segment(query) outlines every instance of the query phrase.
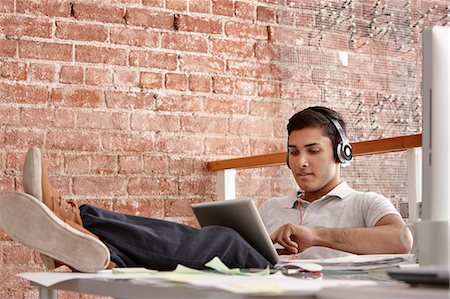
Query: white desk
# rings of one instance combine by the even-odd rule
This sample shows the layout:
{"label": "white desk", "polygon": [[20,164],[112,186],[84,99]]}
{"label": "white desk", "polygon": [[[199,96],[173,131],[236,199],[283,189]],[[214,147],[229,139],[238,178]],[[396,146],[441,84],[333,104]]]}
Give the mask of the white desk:
{"label": "white desk", "polygon": [[[270,294],[252,293],[242,294],[225,291],[213,287],[207,288],[201,288],[189,285],[169,285],[165,283],[144,283],[141,281],[136,281],[121,279],[108,279],[96,278],[82,279],[78,278],[53,284],[49,287],[44,286],[46,281],[35,277],[29,281],[32,285],[40,288],[40,298],[57,299],[57,290],[64,290],[120,298],[134,299],[141,298],[172,298],[176,299],[185,298],[207,298],[222,299],[260,298],[269,299],[274,298],[327,299],[358,299],[362,298],[369,299],[387,298],[398,299],[449,299],[449,288],[440,288],[410,287],[409,285],[401,283],[385,283],[378,286],[334,287],[324,288],[316,291],[308,290],[303,291],[299,290],[292,292],[280,294]],[[41,274],[48,274],[46,271]]]}

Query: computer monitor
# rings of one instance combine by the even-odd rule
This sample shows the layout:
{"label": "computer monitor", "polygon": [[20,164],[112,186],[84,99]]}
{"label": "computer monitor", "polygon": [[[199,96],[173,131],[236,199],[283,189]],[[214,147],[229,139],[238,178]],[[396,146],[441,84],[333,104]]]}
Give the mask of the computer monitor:
{"label": "computer monitor", "polygon": [[450,221],[450,215],[450,92],[450,27],[435,26],[425,29],[423,33],[422,97],[423,101],[422,167],[422,220],[435,221]]}

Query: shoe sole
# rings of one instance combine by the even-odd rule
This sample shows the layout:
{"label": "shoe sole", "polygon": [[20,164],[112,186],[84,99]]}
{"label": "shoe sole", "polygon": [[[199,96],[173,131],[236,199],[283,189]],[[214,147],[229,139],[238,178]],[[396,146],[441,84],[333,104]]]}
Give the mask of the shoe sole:
{"label": "shoe sole", "polygon": [[23,173],[23,177],[24,191],[29,194],[41,201],[43,196],[42,193],[42,166],[41,153],[40,149],[36,147],[31,147],[26,156]]}
{"label": "shoe sole", "polygon": [[28,194],[15,192],[11,192],[0,195],[0,227],[14,240],[55,260],[57,260],[81,272],[94,272],[105,269],[109,263],[110,259],[109,251],[103,243],[91,236],[81,232],[73,228],[61,220],[55,215],[41,202]]}
{"label": "shoe sole", "polygon": [[[41,201],[42,201],[42,162],[41,153],[40,149],[36,147],[31,147],[27,153],[24,165],[23,175],[23,179],[24,191],[34,197]],[[56,268],[55,261],[51,258],[41,253],[40,257],[44,265],[48,270],[52,270]]]}

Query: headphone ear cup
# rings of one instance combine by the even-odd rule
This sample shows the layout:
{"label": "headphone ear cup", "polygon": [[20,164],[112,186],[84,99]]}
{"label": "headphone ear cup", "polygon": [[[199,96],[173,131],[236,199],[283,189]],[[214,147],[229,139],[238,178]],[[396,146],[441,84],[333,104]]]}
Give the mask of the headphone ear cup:
{"label": "headphone ear cup", "polygon": [[352,148],[350,144],[341,142],[337,145],[337,154],[339,162],[343,163],[347,163],[351,161],[353,157],[352,152]]}

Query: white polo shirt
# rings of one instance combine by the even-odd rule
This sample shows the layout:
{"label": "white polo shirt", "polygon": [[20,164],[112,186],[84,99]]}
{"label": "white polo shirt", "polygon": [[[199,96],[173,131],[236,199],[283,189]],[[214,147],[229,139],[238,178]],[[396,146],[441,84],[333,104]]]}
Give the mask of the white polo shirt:
{"label": "white polo shirt", "polygon": [[[327,194],[311,203],[304,200],[300,200],[300,205],[302,210],[301,214],[298,208],[297,190],[286,197],[269,199],[259,208],[259,212],[264,223],[270,235],[284,224],[291,223],[300,224],[300,216],[302,214],[302,225],[309,227],[331,227],[335,228],[342,227],[369,227],[373,226],[383,217],[390,214],[400,215],[391,202],[385,197],[379,194],[372,192],[361,192],[350,188],[346,182],[342,182]],[[302,258],[320,258],[335,257],[349,254],[348,253],[322,247],[311,247],[306,250],[297,257]]]}

